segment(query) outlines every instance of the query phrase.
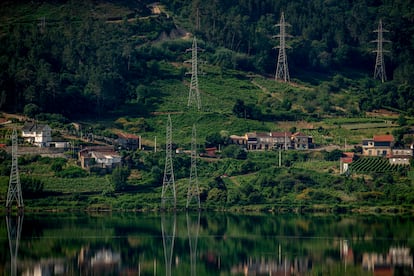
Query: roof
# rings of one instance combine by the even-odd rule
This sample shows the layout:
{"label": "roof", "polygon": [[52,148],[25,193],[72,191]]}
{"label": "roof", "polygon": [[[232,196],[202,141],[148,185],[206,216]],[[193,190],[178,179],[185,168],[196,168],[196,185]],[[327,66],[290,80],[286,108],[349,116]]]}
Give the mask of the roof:
{"label": "roof", "polygon": [[257,134],[256,132],[256,137],[270,137],[270,134],[267,132],[258,132]]}
{"label": "roof", "polygon": [[272,137],[288,137],[290,138],[292,134],[291,132],[271,132],[270,135]]}
{"label": "roof", "polygon": [[133,134],[125,133],[118,133],[118,137],[120,138],[129,139],[139,139],[139,136]]}
{"label": "roof", "polygon": [[117,153],[113,152],[102,152],[94,151],[90,153],[96,158],[103,159],[107,159],[120,158],[120,157]]}
{"label": "roof", "polygon": [[352,163],[353,159],[352,157],[342,157],[340,158],[343,163]]}
{"label": "roof", "polygon": [[253,133],[248,133],[248,136],[264,137],[288,137],[290,138],[292,134],[291,132],[257,132]]}
{"label": "roof", "polygon": [[393,135],[375,135],[373,138],[374,142],[393,142],[394,140],[394,139]]}
{"label": "roof", "polygon": [[354,158],[355,154],[354,152],[343,152],[343,156],[346,157],[350,158]]}
{"label": "roof", "polygon": [[230,134],[230,139],[245,139],[246,137],[245,136],[231,135]]}
{"label": "roof", "polygon": [[114,148],[111,146],[89,146],[80,150],[80,152],[93,152],[91,151],[100,152],[114,152]]}
{"label": "roof", "polygon": [[22,130],[22,131],[27,132],[36,132],[44,130],[45,127],[50,127],[46,124],[39,124],[32,122],[26,122],[23,127]]}
{"label": "roof", "polygon": [[297,137],[309,137],[309,136],[305,134],[300,132],[295,132],[297,133],[292,134],[292,136]]}

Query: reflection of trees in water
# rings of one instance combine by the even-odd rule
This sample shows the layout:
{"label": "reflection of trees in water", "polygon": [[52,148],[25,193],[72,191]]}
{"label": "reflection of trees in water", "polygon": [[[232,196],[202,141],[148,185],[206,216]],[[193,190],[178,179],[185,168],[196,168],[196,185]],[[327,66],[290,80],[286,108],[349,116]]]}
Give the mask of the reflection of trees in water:
{"label": "reflection of trees in water", "polygon": [[[162,214],[129,214],[78,216],[73,214],[69,216],[59,215],[25,216],[25,229],[22,234],[25,238],[19,242],[16,235],[13,244],[20,244],[19,259],[24,259],[25,263],[19,262],[18,270],[25,271],[41,264],[38,260],[50,261],[49,268],[61,266],[66,271],[79,271],[89,266],[92,260],[103,260],[112,254],[112,260],[120,259],[113,267],[116,271],[121,272],[126,270],[138,273],[138,268],[142,275],[152,275],[156,272],[178,275],[209,275],[229,272],[242,265],[251,269],[259,269],[264,263],[280,270],[285,266],[299,271],[308,267],[312,272],[330,268],[342,269],[346,266],[348,271],[363,269],[362,260],[365,253],[386,256],[391,247],[399,246],[411,250],[408,256],[412,258],[412,249],[410,242],[414,227],[414,222],[411,218],[389,216],[385,217],[357,216],[268,215],[262,214],[241,215],[217,213],[166,213]],[[11,227],[10,221],[2,221],[13,233],[17,233],[19,223],[14,216],[14,231]],[[79,262],[81,251],[85,249],[86,257],[82,268]],[[406,270],[412,271],[411,266],[404,266]],[[52,267],[52,258],[55,262]]]}

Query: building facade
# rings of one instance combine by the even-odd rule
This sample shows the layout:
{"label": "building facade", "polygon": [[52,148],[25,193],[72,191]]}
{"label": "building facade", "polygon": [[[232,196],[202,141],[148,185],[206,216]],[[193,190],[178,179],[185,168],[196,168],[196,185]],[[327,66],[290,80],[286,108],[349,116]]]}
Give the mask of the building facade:
{"label": "building facade", "polygon": [[134,150],[141,149],[141,137],[133,134],[121,133],[119,133],[118,136],[117,142],[118,146],[124,149],[130,150]]}
{"label": "building facade", "polygon": [[299,132],[295,133],[287,132],[250,132],[252,133],[247,133],[243,136],[231,135],[230,137],[231,143],[244,146],[248,150],[261,150],[284,149],[296,149],[298,150],[311,148],[313,144],[313,140],[312,137]]}
{"label": "building facade", "polygon": [[370,139],[365,139],[362,141],[362,145],[363,155],[366,156],[374,156],[385,157],[391,155],[391,151],[394,145],[394,137],[391,135],[377,135]]}
{"label": "building facade", "polygon": [[22,137],[24,141],[37,146],[42,147],[48,147],[50,142],[52,141],[51,128],[46,124],[39,124],[32,122],[26,122],[23,127],[22,130]]}

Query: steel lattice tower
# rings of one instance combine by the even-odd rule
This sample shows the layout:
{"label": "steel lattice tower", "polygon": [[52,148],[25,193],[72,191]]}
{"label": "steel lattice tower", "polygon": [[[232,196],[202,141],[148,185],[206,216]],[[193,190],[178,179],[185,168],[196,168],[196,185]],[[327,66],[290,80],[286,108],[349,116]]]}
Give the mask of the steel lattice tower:
{"label": "steel lattice tower", "polygon": [[284,14],[282,11],[279,24],[274,25],[278,26],[280,30],[278,35],[277,35],[273,37],[278,37],[280,42],[278,46],[275,48],[279,48],[279,51],[277,63],[275,77],[276,80],[282,80],[285,82],[289,82],[290,80],[289,72],[288,67],[286,51],[286,46],[285,42],[288,35],[286,32],[286,27],[291,25],[286,22],[285,21]]}
{"label": "steel lattice tower", "polygon": [[165,167],[163,181],[161,200],[161,209],[168,209],[172,207],[174,210],[176,207],[176,195],[174,175],[173,171],[172,148],[172,128],[171,117],[172,116],[168,115],[168,120],[166,130],[166,152]]}
{"label": "steel lattice tower", "polygon": [[189,107],[195,104],[200,112],[201,108],[201,100],[198,81],[198,49],[196,37],[194,36],[191,50],[192,54],[191,65],[192,63],[191,79],[187,106]]}
{"label": "steel lattice tower", "polygon": [[383,34],[384,32],[388,32],[388,30],[384,30],[382,24],[382,20],[380,19],[378,24],[378,28],[373,31],[377,33],[377,39],[372,41],[373,42],[377,43],[377,49],[372,52],[376,52],[376,61],[374,73],[374,79],[378,78],[379,79],[383,82],[387,81],[386,75],[384,59],[384,52],[386,52],[387,51],[383,49],[383,43],[386,42],[391,42],[383,39]]}
{"label": "steel lattice tower", "polygon": [[18,209],[22,209],[24,207],[22,193],[20,180],[18,168],[18,143],[17,132],[14,128],[12,135],[12,165],[10,177],[6,203],[6,206],[9,210],[11,208],[14,200],[16,200]]}
{"label": "steel lattice tower", "polygon": [[191,163],[190,174],[189,185],[187,195],[187,199],[186,208],[189,208],[190,204],[193,199],[195,199],[197,203],[198,209],[200,209],[200,196],[198,183],[197,166],[197,153],[196,132],[196,127],[194,124],[192,130],[191,152]]}

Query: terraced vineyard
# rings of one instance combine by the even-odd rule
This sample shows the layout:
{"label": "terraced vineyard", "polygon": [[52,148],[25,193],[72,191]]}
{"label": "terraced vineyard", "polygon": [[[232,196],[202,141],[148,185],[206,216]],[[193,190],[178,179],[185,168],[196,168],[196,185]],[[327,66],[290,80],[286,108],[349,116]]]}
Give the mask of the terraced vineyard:
{"label": "terraced vineyard", "polygon": [[394,165],[390,164],[388,160],[378,157],[364,157],[357,160],[350,165],[350,169],[352,172],[361,173],[375,173],[394,172],[399,171],[402,169],[407,169],[410,167],[406,165]]}

